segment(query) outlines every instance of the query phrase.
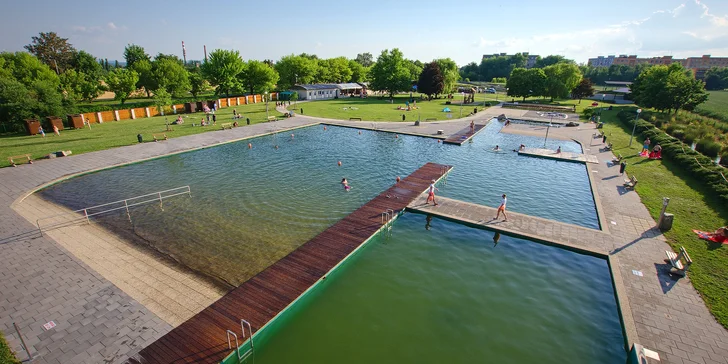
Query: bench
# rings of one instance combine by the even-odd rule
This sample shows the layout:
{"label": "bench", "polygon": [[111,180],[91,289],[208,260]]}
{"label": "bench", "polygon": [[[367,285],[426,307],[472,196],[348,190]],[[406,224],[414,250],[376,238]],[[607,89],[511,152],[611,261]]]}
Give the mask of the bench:
{"label": "bench", "polygon": [[233,127],[233,123],[221,123],[222,130],[228,129],[232,129]]}
{"label": "bench", "polygon": [[437,135],[442,135],[444,134],[444,130],[437,130]]}
{"label": "bench", "polygon": [[357,117],[353,117],[348,119],[351,121],[356,121],[354,120],[358,121],[361,121],[362,119]]}
{"label": "bench", "polygon": [[613,164],[617,164],[621,162],[623,160],[623,156],[620,154],[618,154],[618,155],[611,160],[611,161]]}
{"label": "bench", "polygon": [[624,182],[624,187],[627,189],[634,189],[638,181],[634,175],[629,178],[630,179],[625,179]]}
{"label": "bench", "polygon": [[[692,263],[691,259],[684,247],[681,246],[679,250],[679,255],[671,251],[665,251],[667,258],[667,260],[671,265],[674,270],[674,272],[671,268],[671,273],[678,274],[676,275],[684,276],[687,271]],[[685,263],[682,262],[684,259]]]}
{"label": "bench", "polygon": [[604,151],[611,151],[613,149],[612,144],[613,143],[607,143],[607,145],[608,146],[604,147]]}
{"label": "bench", "polygon": [[598,131],[597,132],[593,134],[593,138],[601,138],[603,137],[603,133],[602,133]]}
{"label": "bench", "polygon": [[166,133],[162,133],[160,134],[153,134],[153,140],[156,142],[160,140],[168,140]]}
{"label": "bench", "polygon": [[[16,167],[18,163],[23,163],[21,162],[27,161],[28,164],[33,164],[33,162],[30,154],[23,154],[25,155],[9,156],[8,159],[10,163],[13,167]],[[15,160],[21,160],[19,161],[15,162],[17,161]]]}
{"label": "bench", "polygon": [[268,122],[272,121],[276,121],[278,120],[277,116],[268,116],[267,119]]}

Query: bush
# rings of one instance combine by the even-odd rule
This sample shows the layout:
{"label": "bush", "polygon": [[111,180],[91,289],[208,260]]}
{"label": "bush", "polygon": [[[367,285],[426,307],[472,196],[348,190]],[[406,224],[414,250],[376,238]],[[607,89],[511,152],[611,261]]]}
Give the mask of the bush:
{"label": "bush", "polygon": [[705,138],[707,139],[702,139],[698,142],[696,146],[696,150],[712,158],[716,158],[719,154],[722,148],[722,145],[718,143],[711,139]]}
{"label": "bush", "polygon": [[14,355],[14,354],[7,344],[4,337],[0,332],[0,363],[5,364],[20,364],[21,362]]}
{"label": "bush", "polygon": [[[698,136],[696,132],[692,131],[687,133],[686,133],[683,138],[681,138],[686,144],[691,145],[692,145],[695,140],[698,139]],[[673,136],[677,137],[676,135]]]}

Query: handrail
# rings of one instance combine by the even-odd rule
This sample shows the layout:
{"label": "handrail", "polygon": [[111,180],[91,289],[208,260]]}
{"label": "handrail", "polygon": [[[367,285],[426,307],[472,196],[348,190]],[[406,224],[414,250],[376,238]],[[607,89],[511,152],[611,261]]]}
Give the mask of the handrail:
{"label": "handrail", "polygon": [[240,361],[241,358],[239,352],[239,344],[237,335],[232,331],[230,330],[226,330],[227,339],[228,343],[228,349],[232,349],[231,341],[230,339],[230,335],[234,335],[233,336],[235,340],[235,351],[237,356]]}
{"label": "handrail", "polygon": [[[186,194],[191,197],[191,190],[189,185],[180,187],[170,189],[133,197],[122,200],[107,203],[93,206],[69,212],[43,217],[36,220],[36,224],[41,235],[44,229],[59,228],[65,226],[71,225],[78,222],[83,221],[90,223],[90,218],[99,215],[124,209],[131,223],[131,216],[128,208],[159,201],[161,209],[163,206],[163,200],[169,198]],[[41,222],[56,219],[63,216],[75,216],[59,223],[42,226]],[[124,204],[121,206],[105,209],[101,211],[88,211],[119,204]],[[147,197],[155,196],[153,199]],[[147,198],[141,201],[137,201],[144,198]],[[84,216],[77,216],[82,213]]]}

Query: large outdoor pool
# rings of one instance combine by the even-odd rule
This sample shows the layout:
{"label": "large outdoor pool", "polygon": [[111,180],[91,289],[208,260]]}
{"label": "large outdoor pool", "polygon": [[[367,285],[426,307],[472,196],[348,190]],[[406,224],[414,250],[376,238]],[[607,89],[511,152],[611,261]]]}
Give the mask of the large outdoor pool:
{"label": "large outdoor pool", "polygon": [[[585,165],[523,156],[511,151],[521,145],[543,147],[544,139],[500,133],[501,123],[493,122],[470,142],[460,146],[444,145],[432,139],[347,128],[315,126],[288,132],[171,156],[81,176],[54,185],[39,192],[42,197],[74,209],[82,208],[185,185],[191,186],[192,197],[176,197],[165,201],[163,212],[156,203],[132,209],[133,228],[123,213],[100,219],[107,227],[135,238],[196,271],[232,286],[238,285],[307,241],[393,184],[396,176],[406,176],[427,162],[455,165],[445,186],[440,186],[440,195],[496,207],[503,193],[508,193],[510,210],[593,228],[598,228],[598,221]],[[580,152],[580,146],[573,142],[548,140],[547,147]],[[345,193],[340,182],[345,176],[353,189]],[[495,144],[507,151],[493,152]]]}
{"label": "large outdoor pool", "polygon": [[501,234],[495,243],[495,233],[409,212],[394,222],[391,238],[378,234],[364,248],[256,336],[254,362],[258,364],[291,363],[536,363],[545,364],[577,363],[608,364],[625,362],[624,340],[607,261]]}

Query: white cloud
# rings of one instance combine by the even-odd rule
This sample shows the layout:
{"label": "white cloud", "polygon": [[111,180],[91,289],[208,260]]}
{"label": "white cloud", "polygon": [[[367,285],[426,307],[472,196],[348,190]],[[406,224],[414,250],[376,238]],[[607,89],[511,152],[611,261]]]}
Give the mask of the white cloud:
{"label": "white cloud", "polygon": [[699,0],[691,0],[672,9],[657,10],[645,17],[605,26],[597,26],[587,29],[576,29],[570,32],[543,34],[527,37],[489,39],[482,37],[472,43],[473,46],[484,50],[484,53],[517,52],[529,51],[533,54],[547,55],[552,54],[560,54],[584,63],[588,58],[600,55],[637,54],[642,57],[673,55],[677,57],[698,56],[709,52],[715,55],[728,55],[728,16],[718,16],[710,12],[709,7]]}
{"label": "white cloud", "polygon": [[116,30],[117,28],[117,27],[113,22],[109,22],[108,24],[107,22],[107,27],[112,30]]}

